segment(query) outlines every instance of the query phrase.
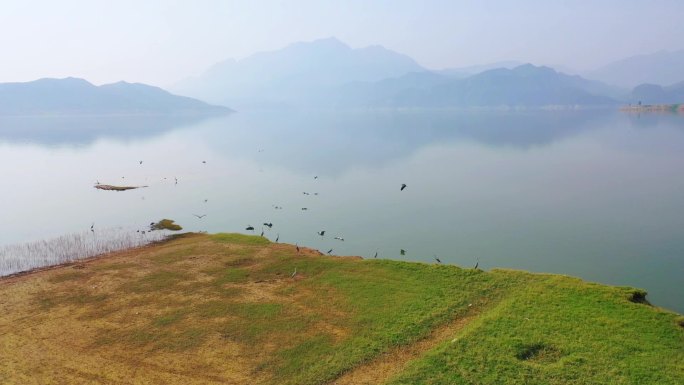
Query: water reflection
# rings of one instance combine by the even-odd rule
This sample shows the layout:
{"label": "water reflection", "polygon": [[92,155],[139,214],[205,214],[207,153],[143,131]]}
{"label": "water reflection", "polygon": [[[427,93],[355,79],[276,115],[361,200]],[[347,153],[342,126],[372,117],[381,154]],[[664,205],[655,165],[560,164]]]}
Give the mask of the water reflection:
{"label": "water reflection", "polygon": [[[98,119],[42,121],[0,119],[0,174],[9,187],[0,191],[0,209],[7,225],[0,234],[0,244],[36,239],[82,230],[94,222],[99,226],[140,228],[162,218],[172,218],[189,231],[243,231],[248,224],[273,223],[273,229],[264,232],[272,239],[302,244],[343,255],[372,256],[377,250],[381,258],[430,261],[435,253],[446,263],[472,266],[479,257],[482,268],[505,267],[576,275],[595,281],[646,288],[655,303],[684,311],[678,288],[684,272],[684,138],[682,120],[658,116],[641,118],[604,111],[497,112],[417,111],[279,112],[253,114],[239,113],[222,118],[199,121]],[[92,189],[94,181],[111,184],[149,185],[149,188],[118,193]],[[327,230],[323,239],[315,232]],[[402,182],[409,186],[400,192]]]}
{"label": "water reflection", "polygon": [[183,115],[135,116],[130,116],[0,116],[0,143],[14,143],[35,144],[45,146],[81,146],[90,145],[101,139],[112,139],[125,142],[152,138],[176,129],[191,126],[211,118],[199,115]]}

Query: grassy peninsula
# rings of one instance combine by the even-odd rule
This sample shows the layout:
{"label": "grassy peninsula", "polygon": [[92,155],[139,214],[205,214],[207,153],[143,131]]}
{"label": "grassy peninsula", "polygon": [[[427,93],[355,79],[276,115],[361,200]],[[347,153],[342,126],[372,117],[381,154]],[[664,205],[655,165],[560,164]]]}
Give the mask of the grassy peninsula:
{"label": "grassy peninsula", "polygon": [[677,314],[648,305],[641,290],[592,284],[571,277],[506,270],[483,271],[452,266],[324,256],[313,250],[272,243],[261,237],[232,234],[186,234],[158,244],[0,280],[0,383],[5,384],[642,384],[684,384],[684,320]]}

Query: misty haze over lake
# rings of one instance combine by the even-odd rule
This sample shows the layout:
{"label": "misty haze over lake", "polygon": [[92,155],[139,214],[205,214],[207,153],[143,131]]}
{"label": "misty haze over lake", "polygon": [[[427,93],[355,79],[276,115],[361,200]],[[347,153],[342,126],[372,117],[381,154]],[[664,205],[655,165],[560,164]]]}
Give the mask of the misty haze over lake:
{"label": "misty haze over lake", "polygon": [[[0,170],[5,188],[0,192],[0,205],[6,225],[0,233],[0,244],[18,243],[88,229],[90,225],[141,229],[162,218],[173,218],[188,231],[243,232],[251,224],[259,234],[264,222],[273,222],[273,230],[264,229],[267,238],[313,247],[339,255],[357,255],[430,262],[435,254],[444,262],[469,267],[478,261],[485,270],[497,267],[568,274],[603,283],[644,287],[655,304],[682,311],[684,304],[678,290],[684,271],[684,177],[684,120],[674,115],[623,115],[610,111],[503,112],[459,112],[442,110],[305,112],[301,111],[242,113],[204,120],[198,118],[72,117],[0,117]],[[150,186],[144,189],[122,192],[102,191],[92,188],[94,182]],[[324,239],[315,233],[325,229]],[[201,220],[192,214],[207,214]],[[400,192],[402,182],[409,186]]]}

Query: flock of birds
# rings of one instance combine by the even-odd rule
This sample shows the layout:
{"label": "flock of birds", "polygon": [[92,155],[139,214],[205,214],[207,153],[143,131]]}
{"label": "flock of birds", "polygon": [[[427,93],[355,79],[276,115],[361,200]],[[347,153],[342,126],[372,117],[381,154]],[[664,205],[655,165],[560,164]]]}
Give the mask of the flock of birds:
{"label": "flock of birds", "polygon": [[[265,236],[265,228],[271,230],[274,226],[272,222],[263,222],[261,229],[260,236]],[[247,225],[244,230],[254,233],[256,231],[255,227],[251,225]],[[192,215],[198,219],[201,220],[207,216],[207,214],[197,214],[193,213]],[[321,238],[325,238],[326,230],[321,230],[316,232]],[[343,242],[346,240],[341,236],[336,236],[332,238],[337,241]],[[433,254],[433,259],[439,264],[443,263],[438,256]],[[399,188],[400,192],[405,190],[408,184],[402,183]],[[318,192],[309,193],[305,191],[302,195],[312,195],[317,196]],[[282,210],[284,207],[277,205],[271,206],[276,210]],[[281,235],[277,233],[274,242],[278,243]],[[400,249],[400,255],[405,256],[406,254],[406,249]],[[334,248],[330,248],[325,254],[332,255]],[[155,223],[151,223],[149,231],[153,231],[155,228]],[[90,232],[96,232],[94,228],[95,224],[93,223],[90,228]],[[377,259],[378,257],[378,251],[376,250],[372,258]],[[298,253],[300,252],[300,248],[297,242],[295,246]],[[178,178],[174,176],[174,184],[178,185]],[[136,231],[144,235],[147,231],[141,230]],[[479,258],[474,267],[476,270],[479,265]],[[301,211],[307,211],[308,207],[302,207]],[[292,278],[297,274],[296,268],[293,274],[292,272]],[[312,178],[317,181],[319,178],[317,175]],[[139,160],[138,164],[143,165],[143,160]],[[200,163],[207,164],[206,160],[204,160]],[[204,199],[204,203],[208,203],[208,199]],[[100,184],[98,180],[96,184]],[[261,153],[263,150],[259,150]],[[165,180],[168,178],[162,178]]]}

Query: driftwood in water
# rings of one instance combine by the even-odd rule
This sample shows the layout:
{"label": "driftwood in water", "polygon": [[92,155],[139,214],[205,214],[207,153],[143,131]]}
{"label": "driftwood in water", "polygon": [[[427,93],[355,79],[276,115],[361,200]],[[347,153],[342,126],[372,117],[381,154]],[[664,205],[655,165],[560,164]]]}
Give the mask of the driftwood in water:
{"label": "driftwood in water", "polygon": [[113,191],[123,191],[141,188],[147,187],[149,186],[117,186],[102,184],[96,184],[94,187],[97,189]]}

